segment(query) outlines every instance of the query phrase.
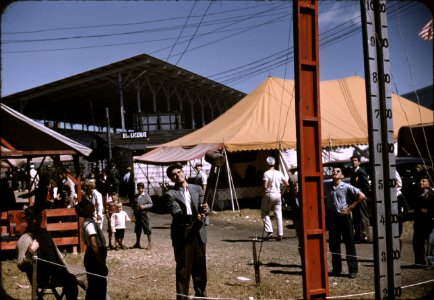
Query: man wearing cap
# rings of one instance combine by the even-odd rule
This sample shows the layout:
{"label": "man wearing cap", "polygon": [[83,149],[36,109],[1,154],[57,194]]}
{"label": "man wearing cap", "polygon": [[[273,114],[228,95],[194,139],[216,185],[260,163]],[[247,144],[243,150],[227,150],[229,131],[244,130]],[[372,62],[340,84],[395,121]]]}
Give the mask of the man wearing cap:
{"label": "man wearing cap", "polygon": [[[263,221],[264,225],[264,231],[266,235],[264,239],[266,240],[270,239],[273,235],[273,228],[270,217],[270,212],[273,211],[276,218],[278,236],[277,237],[277,241],[281,241],[283,237],[282,208],[282,196],[286,191],[289,185],[287,180],[283,174],[279,171],[274,169],[275,162],[275,158],[271,157],[267,157],[266,161],[269,168],[264,174],[263,178],[264,196],[261,203],[261,217]],[[282,183],[284,186],[283,191],[279,190]]]}
{"label": "man wearing cap", "polygon": [[26,232],[19,239],[16,246],[18,259],[17,260],[17,265],[20,270],[26,273],[30,282],[32,282],[33,265],[35,257],[37,256],[37,283],[41,288],[50,284],[56,286],[62,286],[67,299],[77,299],[78,293],[78,284],[85,290],[87,285],[86,274],[82,268],[70,268],[65,262],[60,252],[46,229],[41,228],[42,216],[42,211],[32,206],[25,209],[24,213],[26,224]]}
{"label": "man wearing cap", "polygon": [[207,176],[203,170],[202,169],[203,166],[201,162],[199,162],[195,164],[196,175],[195,184],[201,186],[205,194],[206,191],[207,181]]}

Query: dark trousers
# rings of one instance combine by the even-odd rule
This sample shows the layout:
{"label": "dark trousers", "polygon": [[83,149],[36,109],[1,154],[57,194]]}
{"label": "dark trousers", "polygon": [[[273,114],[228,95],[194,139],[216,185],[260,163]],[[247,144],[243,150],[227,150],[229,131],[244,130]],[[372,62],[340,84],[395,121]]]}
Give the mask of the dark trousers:
{"label": "dark trousers", "polygon": [[428,246],[426,248],[425,243],[428,245],[429,235],[430,235],[433,229],[430,221],[420,220],[415,219],[413,229],[413,236],[412,243],[415,260],[415,264],[423,265],[427,264],[426,258]]}
{"label": "dark trousers", "polygon": [[[89,246],[85,252],[84,261],[84,265],[87,273],[88,287],[86,293],[86,300],[105,300],[107,292],[107,267],[99,264],[92,251]],[[105,247],[100,247],[99,250],[104,259],[105,263],[107,251]]]}
{"label": "dark trousers", "polygon": [[207,272],[206,265],[206,245],[201,240],[198,232],[189,232],[191,233],[186,232],[187,239],[184,246],[174,247],[174,251],[176,264],[176,287],[177,299],[188,299],[188,295],[190,280],[191,276],[193,279],[193,285],[196,297],[206,297]]}
{"label": "dark trousers", "polygon": [[327,221],[328,222],[329,238],[329,248],[332,253],[332,263],[333,273],[341,274],[342,268],[341,243],[341,237],[343,240],[345,245],[346,251],[346,257],[348,268],[349,273],[358,273],[358,263],[356,255],[356,251],[354,239],[354,231],[351,216],[347,215],[343,216],[337,213],[329,214]]}
{"label": "dark trousers", "polygon": [[368,205],[366,201],[367,200],[364,200],[357,205],[352,212],[354,229],[355,231],[355,239],[358,240],[362,241],[366,238],[364,237],[369,237],[370,231],[370,226],[368,210]]}

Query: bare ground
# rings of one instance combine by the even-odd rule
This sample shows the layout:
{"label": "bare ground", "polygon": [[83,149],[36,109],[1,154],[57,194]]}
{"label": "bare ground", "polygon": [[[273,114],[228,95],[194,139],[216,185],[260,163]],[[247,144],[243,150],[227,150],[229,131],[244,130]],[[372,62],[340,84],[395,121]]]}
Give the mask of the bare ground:
{"label": "bare ground", "polygon": [[[273,240],[257,244],[257,252],[261,263],[260,270],[260,284],[256,284],[253,262],[252,240],[257,236],[262,237],[262,224],[258,210],[243,209],[240,213],[230,211],[218,212],[212,215],[208,231],[207,257],[208,279],[208,297],[214,299],[303,299],[302,274],[301,262],[297,248],[297,238],[290,219],[285,220],[284,239],[280,242]],[[109,294],[115,299],[175,299],[175,266],[170,238],[171,215],[150,214],[153,227],[153,246],[152,250],[136,249],[109,251],[108,255],[109,279]],[[345,260],[343,266],[343,275],[339,277],[328,276],[330,297],[338,297],[346,299],[374,299],[374,268],[372,244],[357,244],[359,259],[359,273],[357,279],[350,279],[347,275]],[[431,291],[434,287],[434,271],[416,268],[412,265],[413,259],[411,244],[411,223],[406,223],[405,238],[402,253],[402,299],[434,299]],[[14,259],[2,260],[1,265],[2,285],[3,291],[0,295],[0,299],[30,299],[31,291],[25,274],[18,271]],[[127,226],[125,244],[130,246],[134,244],[133,224]],[[69,263],[82,264],[82,254],[75,255],[68,253],[65,258]],[[146,237],[142,236],[141,244],[144,248],[147,244]],[[80,298],[84,300],[84,293],[80,291]],[[130,207],[125,207],[126,212],[130,213]],[[327,256],[330,264],[331,255]],[[47,295],[46,299],[54,299]]]}

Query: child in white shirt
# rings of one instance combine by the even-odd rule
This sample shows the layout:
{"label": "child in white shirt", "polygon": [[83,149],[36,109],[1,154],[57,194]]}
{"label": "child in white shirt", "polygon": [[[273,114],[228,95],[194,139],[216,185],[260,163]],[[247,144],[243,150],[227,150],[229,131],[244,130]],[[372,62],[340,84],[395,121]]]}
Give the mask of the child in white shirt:
{"label": "child in white shirt", "polygon": [[127,247],[123,245],[123,241],[125,232],[126,224],[127,220],[128,222],[132,221],[126,212],[122,210],[122,203],[118,202],[117,204],[116,202],[116,212],[113,213],[111,217],[111,224],[112,230],[115,234],[115,245],[116,245],[115,249],[118,250],[118,247],[122,249],[127,249]]}

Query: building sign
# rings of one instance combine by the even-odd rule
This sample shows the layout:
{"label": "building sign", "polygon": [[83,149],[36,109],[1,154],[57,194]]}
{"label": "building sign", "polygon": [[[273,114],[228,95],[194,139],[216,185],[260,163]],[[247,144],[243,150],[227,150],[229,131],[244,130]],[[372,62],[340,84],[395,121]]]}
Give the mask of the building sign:
{"label": "building sign", "polygon": [[133,139],[148,138],[147,131],[140,131],[138,132],[128,132],[122,133],[122,139]]}

